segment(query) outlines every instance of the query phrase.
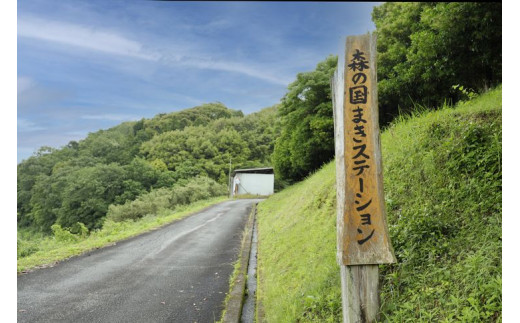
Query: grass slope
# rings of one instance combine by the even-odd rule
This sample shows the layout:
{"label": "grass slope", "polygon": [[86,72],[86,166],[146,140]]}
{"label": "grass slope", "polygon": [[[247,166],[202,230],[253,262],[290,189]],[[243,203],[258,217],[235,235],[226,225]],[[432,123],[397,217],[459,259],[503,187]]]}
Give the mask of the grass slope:
{"label": "grass slope", "polygon": [[[381,293],[381,321],[402,322],[501,321],[501,131],[501,87],[470,101],[437,111],[417,113],[413,116],[403,117],[382,133],[385,196],[390,233],[398,264],[380,265]],[[274,322],[341,322],[341,301],[339,271],[335,258],[336,244],[335,172],[334,163],[330,163],[304,181],[276,194],[259,205],[258,300],[263,303],[259,321]]]}

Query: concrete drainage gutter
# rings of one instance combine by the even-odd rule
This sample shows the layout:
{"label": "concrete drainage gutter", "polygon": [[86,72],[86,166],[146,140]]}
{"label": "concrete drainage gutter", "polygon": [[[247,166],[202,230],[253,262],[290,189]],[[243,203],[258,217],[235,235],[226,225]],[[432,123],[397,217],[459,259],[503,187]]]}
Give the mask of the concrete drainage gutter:
{"label": "concrete drainage gutter", "polygon": [[256,215],[253,220],[253,228],[252,237],[248,267],[247,271],[246,290],[242,311],[241,318],[241,322],[248,323],[253,323],[255,314],[256,295],[257,283],[256,275],[257,263],[257,245],[258,241],[257,226]]}
{"label": "concrete drainage gutter", "polygon": [[227,302],[225,306],[224,315],[220,322],[229,323],[234,323],[243,322],[248,323],[254,321],[256,294],[256,247],[257,241],[256,236],[256,221],[257,205],[255,204],[252,210],[246,225],[243,243],[240,258],[240,266],[239,271],[231,283],[232,288]]}

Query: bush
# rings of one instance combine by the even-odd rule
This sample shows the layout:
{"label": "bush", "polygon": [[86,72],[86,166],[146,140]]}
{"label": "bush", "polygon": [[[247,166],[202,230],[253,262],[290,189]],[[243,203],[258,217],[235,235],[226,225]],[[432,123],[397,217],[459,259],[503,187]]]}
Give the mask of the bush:
{"label": "bush", "polygon": [[51,226],[51,229],[53,233],[56,240],[56,241],[61,242],[66,242],[77,241],[79,237],[75,235],[66,229],[62,228],[59,224],[55,224]]}
{"label": "bush", "polygon": [[38,251],[39,249],[37,243],[18,238],[17,241],[17,258],[21,258],[26,257]]}
{"label": "bush", "polygon": [[171,189],[161,188],[139,196],[136,200],[127,202],[122,205],[110,205],[107,215],[107,218],[117,222],[127,220],[127,219],[136,220],[141,218],[149,214],[155,214],[159,211],[169,208],[170,204],[169,202],[170,190]]}
{"label": "bush", "polygon": [[110,205],[107,215],[107,219],[118,222],[126,220],[136,220],[148,215],[155,215],[168,210],[173,211],[177,206],[190,204],[197,201],[207,199],[213,197],[225,195],[228,192],[226,186],[218,183],[212,179],[207,177],[196,177],[170,188],[161,188],[139,196],[136,200],[128,202],[122,205]]}
{"label": "bush", "polygon": [[217,182],[207,177],[197,177],[182,186],[178,186],[173,188],[170,202],[171,206],[180,205],[190,204],[196,201],[207,199],[213,197],[224,195],[227,193],[227,189],[225,185],[217,183]]}
{"label": "bush", "polygon": [[88,236],[89,232],[89,231],[85,224],[84,224],[80,222],[75,223],[70,229],[70,232],[77,235],[81,238],[85,238]]}

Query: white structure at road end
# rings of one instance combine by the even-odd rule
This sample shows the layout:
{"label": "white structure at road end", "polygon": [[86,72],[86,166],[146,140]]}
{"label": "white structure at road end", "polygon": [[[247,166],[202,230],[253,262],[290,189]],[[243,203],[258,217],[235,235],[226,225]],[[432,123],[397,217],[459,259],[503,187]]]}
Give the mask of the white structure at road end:
{"label": "white structure at road end", "polygon": [[231,196],[246,194],[265,196],[274,194],[274,172],[273,168],[255,168],[253,169],[240,169],[232,171],[231,192]]}

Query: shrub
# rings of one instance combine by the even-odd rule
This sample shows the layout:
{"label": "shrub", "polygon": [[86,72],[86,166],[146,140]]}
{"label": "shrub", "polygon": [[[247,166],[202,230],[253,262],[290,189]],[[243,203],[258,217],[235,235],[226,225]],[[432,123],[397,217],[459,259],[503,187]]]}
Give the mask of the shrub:
{"label": "shrub", "polygon": [[170,204],[169,200],[170,194],[170,189],[165,188],[161,188],[139,196],[135,201],[129,201],[122,205],[110,205],[107,215],[107,218],[117,222],[122,221],[127,219],[136,220],[150,214],[155,214],[161,210],[169,208]]}
{"label": "shrub", "polygon": [[70,230],[70,232],[77,235],[81,238],[86,238],[88,235],[89,234],[89,230],[86,226],[86,225],[80,222],[78,222],[72,226]]}
{"label": "shrub", "polygon": [[128,202],[122,205],[110,205],[107,215],[107,219],[118,222],[129,219],[136,220],[148,215],[156,215],[166,210],[174,211],[177,206],[190,204],[197,201],[207,199],[213,197],[225,195],[228,192],[226,186],[218,183],[212,179],[207,177],[196,177],[170,188],[161,188],[139,196],[136,200]]}
{"label": "shrub", "polygon": [[53,233],[56,240],[56,241],[60,242],[64,242],[77,241],[79,237],[75,235],[66,229],[62,228],[59,224],[55,224],[51,226],[51,229]]}

